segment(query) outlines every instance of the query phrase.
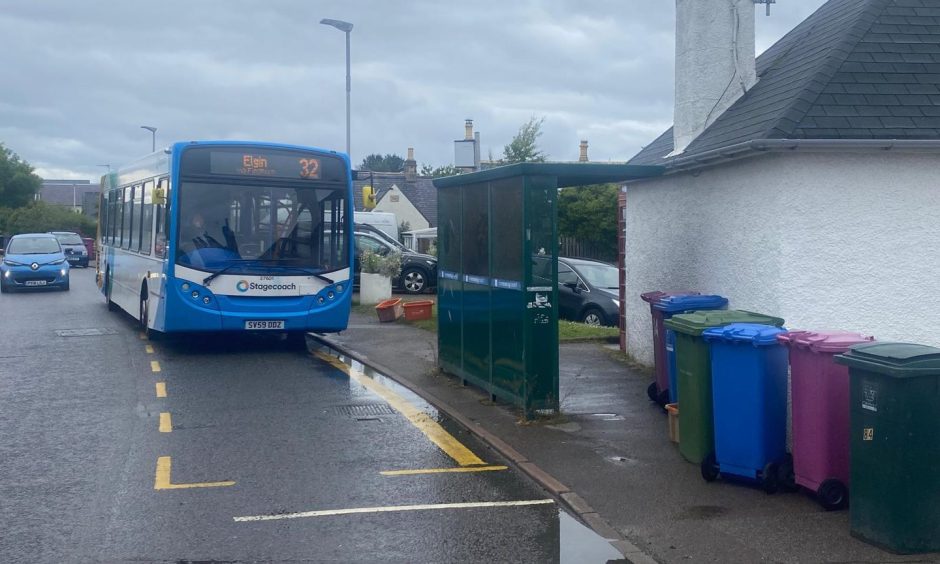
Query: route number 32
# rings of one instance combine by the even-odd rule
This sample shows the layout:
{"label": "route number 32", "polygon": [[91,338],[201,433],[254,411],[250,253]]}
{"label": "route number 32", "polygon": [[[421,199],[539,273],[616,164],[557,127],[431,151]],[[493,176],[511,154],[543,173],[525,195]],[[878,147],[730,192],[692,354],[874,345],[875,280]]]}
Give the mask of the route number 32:
{"label": "route number 32", "polygon": [[318,178],[319,176],[320,160],[313,158],[306,158],[298,160],[301,167],[300,177],[304,178]]}

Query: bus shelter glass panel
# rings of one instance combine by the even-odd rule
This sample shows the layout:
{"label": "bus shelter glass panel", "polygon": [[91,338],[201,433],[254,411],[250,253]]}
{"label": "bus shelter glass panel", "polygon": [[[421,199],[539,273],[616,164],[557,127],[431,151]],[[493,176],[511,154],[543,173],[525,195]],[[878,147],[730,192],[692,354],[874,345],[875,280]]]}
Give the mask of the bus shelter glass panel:
{"label": "bus shelter glass panel", "polygon": [[461,251],[462,257],[463,291],[463,367],[467,378],[484,387],[488,387],[490,383],[490,337],[490,310],[489,217],[489,185],[484,183],[465,186],[462,191],[463,201],[463,229]]}
{"label": "bus shelter glass panel", "polygon": [[522,380],[518,376],[524,369],[523,341],[524,319],[519,313],[525,308],[524,282],[523,239],[524,228],[523,221],[523,178],[515,178],[496,181],[490,184],[490,195],[492,207],[491,251],[492,273],[491,293],[492,341],[492,380],[495,388],[507,392],[513,401],[521,400],[525,392]]}
{"label": "bus shelter glass panel", "polygon": [[438,308],[439,328],[438,335],[439,355],[441,367],[446,371],[462,377],[462,294],[463,284],[461,274],[461,227],[462,223],[461,208],[461,190],[457,188],[442,188],[438,194],[439,215],[438,238]]}

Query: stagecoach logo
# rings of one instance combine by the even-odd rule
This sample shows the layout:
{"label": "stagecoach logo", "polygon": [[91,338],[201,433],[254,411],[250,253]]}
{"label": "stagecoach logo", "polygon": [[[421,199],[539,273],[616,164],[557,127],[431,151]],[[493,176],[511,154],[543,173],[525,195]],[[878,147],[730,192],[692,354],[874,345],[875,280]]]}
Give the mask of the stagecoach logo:
{"label": "stagecoach logo", "polygon": [[246,280],[241,280],[236,285],[236,289],[240,292],[244,293],[250,290],[263,292],[274,291],[292,291],[297,290],[297,285],[292,282],[288,284],[265,283],[261,282],[249,282]]}
{"label": "stagecoach logo", "polygon": [[247,292],[249,288],[249,283],[245,280],[240,280],[236,285],[236,289],[240,292]]}

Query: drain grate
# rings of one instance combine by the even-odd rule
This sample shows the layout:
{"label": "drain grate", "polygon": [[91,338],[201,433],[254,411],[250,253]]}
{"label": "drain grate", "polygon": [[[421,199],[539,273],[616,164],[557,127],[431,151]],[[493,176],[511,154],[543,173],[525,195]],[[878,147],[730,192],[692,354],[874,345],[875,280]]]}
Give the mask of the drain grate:
{"label": "drain grate", "polygon": [[357,418],[362,417],[373,417],[385,415],[392,415],[396,412],[387,404],[363,404],[359,405],[350,405],[334,406],[334,411],[339,414]]}
{"label": "drain grate", "polygon": [[55,333],[61,337],[77,337],[96,336],[117,334],[116,329],[102,328],[89,328],[85,329],[72,329],[56,330]]}

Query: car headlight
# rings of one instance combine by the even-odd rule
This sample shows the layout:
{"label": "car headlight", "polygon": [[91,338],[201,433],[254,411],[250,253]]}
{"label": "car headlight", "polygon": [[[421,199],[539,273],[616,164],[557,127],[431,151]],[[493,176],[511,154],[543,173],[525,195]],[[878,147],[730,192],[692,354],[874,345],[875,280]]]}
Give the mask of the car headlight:
{"label": "car headlight", "polygon": [[436,261],[426,260],[425,261],[428,266],[434,266],[435,262]]}
{"label": "car headlight", "polygon": [[620,306],[620,300],[618,299],[612,299],[613,302],[618,309]]}

